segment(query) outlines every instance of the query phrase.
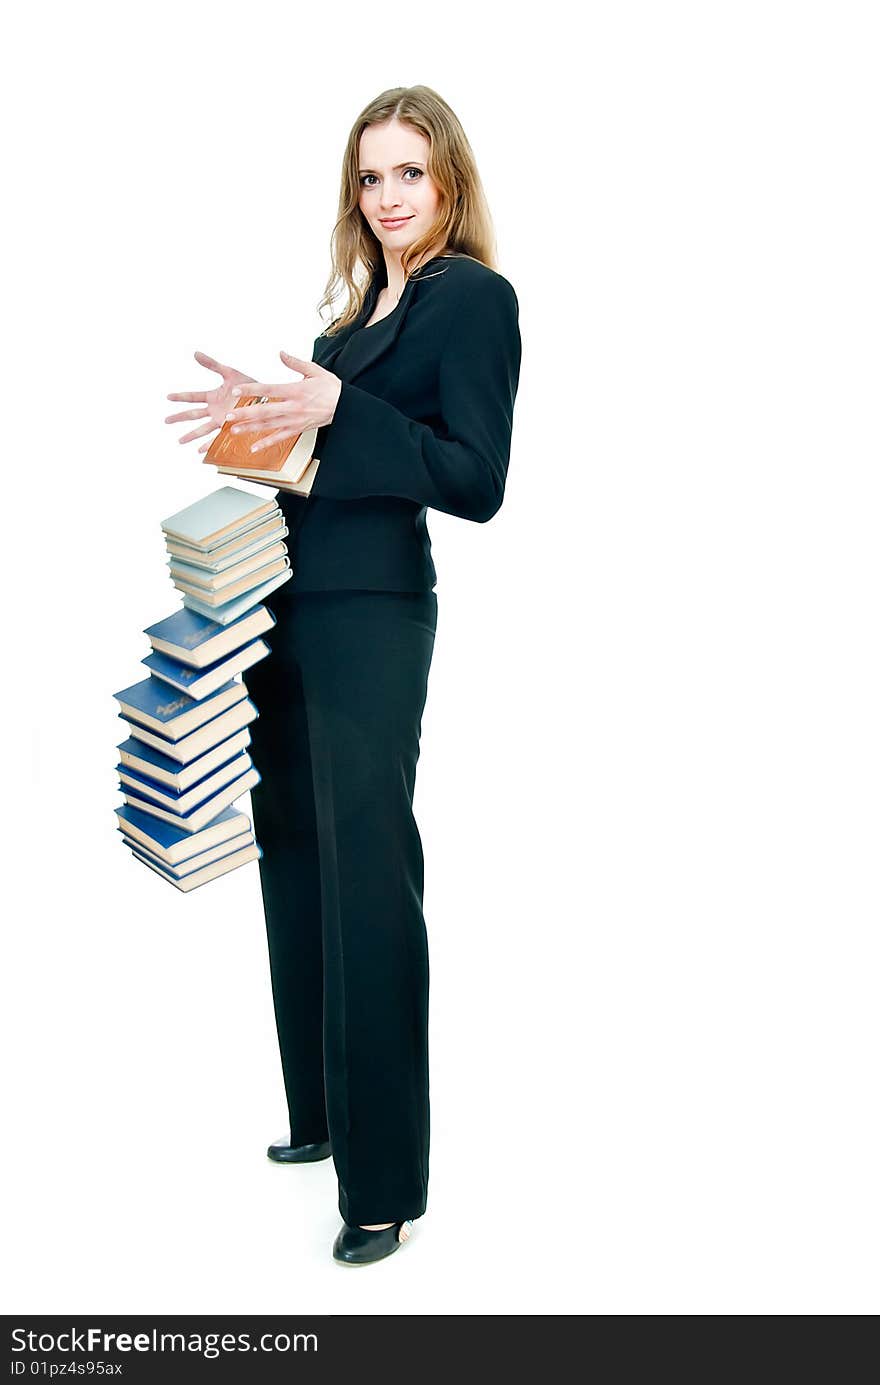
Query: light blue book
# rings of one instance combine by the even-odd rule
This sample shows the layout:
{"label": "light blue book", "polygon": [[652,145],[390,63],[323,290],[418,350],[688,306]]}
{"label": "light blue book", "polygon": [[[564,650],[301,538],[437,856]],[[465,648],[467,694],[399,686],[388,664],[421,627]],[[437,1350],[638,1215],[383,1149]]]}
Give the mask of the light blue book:
{"label": "light blue book", "polygon": [[214,618],[186,608],[179,609],[170,616],[144,630],[154,650],[165,654],[195,668],[206,668],[276,625],[275,615],[266,606],[259,606],[224,626]]}
{"label": "light blue book", "polygon": [[120,764],[117,766],[122,792],[127,793],[130,789],[171,812],[183,816],[203,803],[250,768],[253,762],[247,751],[241,751],[235,757],[206,776],[184,791],[178,792]]}
{"label": "light blue book", "polygon": [[209,549],[225,543],[266,519],[273,510],[281,511],[275,499],[266,500],[227,484],[161,521],[161,526],[166,535],[183,541],[198,549]]}
{"label": "light blue book", "polygon": [[181,792],[190,787],[250,744],[251,734],[247,726],[246,726],[185,766],[162,752],[133,737],[129,737],[117,746],[121,763],[128,769],[133,770],[174,791]]}
{"label": "light blue book", "polygon": [[120,704],[122,717],[138,723],[171,741],[180,739],[247,696],[247,689],[243,682],[229,680],[214,692],[201,699],[196,699],[186,693],[170,688],[167,682],[151,675],[145,679],[113,694]]}
{"label": "light blue book", "polygon": [[[186,545],[175,543],[173,549],[166,545],[170,554],[169,565],[184,563],[202,572],[215,575],[224,572],[285,538],[290,532],[285,524],[273,524],[269,526],[260,523],[256,528],[244,535],[243,540],[237,540],[234,545],[226,545],[216,550],[217,557],[204,555],[198,550]],[[252,542],[247,542],[251,533],[260,536]]]}
{"label": "light blue book", "polygon": [[199,700],[215,691],[229,679],[251,667],[271,652],[270,647],[263,639],[256,639],[231,655],[203,669],[195,669],[163,653],[154,652],[141,660],[150,670],[152,674],[173,688]]}
{"label": "light blue book", "polygon": [[196,611],[203,615],[209,615],[221,624],[226,625],[236,620],[254,605],[260,602],[273,591],[292,578],[293,569],[289,567],[283,571],[251,591],[226,603],[212,607],[189,593],[184,594],[183,603],[186,608]]}
{"label": "light blue book", "polygon": [[257,768],[253,766],[243,774],[225,786],[199,805],[185,813],[179,814],[163,807],[128,786],[124,787],[125,800],[128,805],[189,832],[199,831],[210,823],[221,810],[260,783],[261,777]]}
{"label": "light blue book", "polygon": [[178,559],[172,559],[169,564],[171,578],[201,590],[208,594],[217,594],[252,575],[262,581],[270,575],[268,571],[262,574],[261,569],[288,556],[285,544],[280,541],[268,545],[240,563],[235,564],[218,573],[212,573],[196,564]]}
{"label": "light blue book", "polygon": [[194,561],[213,564],[224,561],[231,555],[235,555],[248,545],[256,544],[282,531],[287,532],[285,517],[278,504],[276,496],[276,508],[264,515],[254,524],[250,524],[242,531],[222,543],[211,545],[209,549],[195,546],[181,539],[165,535],[166,552]]}
{"label": "light blue book", "polygon": [[218,716],[212,718],[189,735],[174,741],[151,731],[141,724],[128,720],[127,724],[132,737],[160,751],[183,766],[189,766],[192,761],[204,754],[258,718],[259,714],[255,704],[246,697]]}
{"label": "light blue book", "polygon": [[290,560],[286,552],[282,555],[271,559],[253,571],[237,578],[231,583],[224,582],[216,589],[195,584],[173,573],[170,574],[174,585],[181,592],[198,599],[207,609],[214,610],[265,586],[266,583],[278,574],[291,569]]}
{"label": "light blue book", "polygon": [[197,833],[192,833],[128,805],[120,805],[115,810],[119,830],[133,838],[170,865],[177,865],[196,854],[252,829],[251,819],[242,811],[229,807],[219,813],[209,826]]}
{"label": "light blue book", "polygon": [[181,892],[188,892],[239,867],[262,857],[262,850],[255,842],[242,849],[234,852],[201,869],[180,877],[176,876],[160,863],[154,861],[134,849],[133,856],[140,860],[164,880],[172,884]]}

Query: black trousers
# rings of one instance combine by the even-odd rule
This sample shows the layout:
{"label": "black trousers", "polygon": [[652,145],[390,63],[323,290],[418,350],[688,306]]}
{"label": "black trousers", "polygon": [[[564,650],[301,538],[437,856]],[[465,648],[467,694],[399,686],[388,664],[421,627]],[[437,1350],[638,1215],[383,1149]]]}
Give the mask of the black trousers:
{"label": "black trousers", "polygon": [[435,592],[342,591],[286,593],[283,587],[266,600],[278,623],[266,636],[273,653],[245,673],[245,681],[260,714],[251,725],[250,754],[263,779],[251,795],[255,834],[263,850],[260,868],[274,1005],[293,1144],[330,1140],[339,1186],[339,1211],[353,1225],[418,1218],[426,1209],[429,1145],[428,1017],[429,963],[423,904],[424,860],[413,804],[421,725],[436,627],[437,600]]}

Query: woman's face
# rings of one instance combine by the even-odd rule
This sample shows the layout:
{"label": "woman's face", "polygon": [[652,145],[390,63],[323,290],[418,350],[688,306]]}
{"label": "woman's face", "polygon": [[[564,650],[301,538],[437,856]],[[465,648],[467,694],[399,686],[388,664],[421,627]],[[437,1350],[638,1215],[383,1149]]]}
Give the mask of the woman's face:
{"label": "woman's face", "polygon": [[[387,253],[398,258],[406,247],[423,236],[433,224],[441,201],[440,191],[427,172],[429,143],[424,135],[394,118],[385,124],[366,127],[360,138],[358,174],[360,189],[359,203],[362,214]],[[384,224],[398,219],[400,224]]]}

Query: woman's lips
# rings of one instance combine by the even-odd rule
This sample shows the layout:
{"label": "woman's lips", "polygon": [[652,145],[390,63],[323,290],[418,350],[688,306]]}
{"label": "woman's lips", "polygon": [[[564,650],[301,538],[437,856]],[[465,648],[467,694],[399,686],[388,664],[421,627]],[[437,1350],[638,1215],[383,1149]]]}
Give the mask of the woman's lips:
{"label": "woman's lips", "polygon": [[401,217],[403,218],[391,219],[380,219],[382,225],[388,229],[395,229],[407,222],[412,217]]}

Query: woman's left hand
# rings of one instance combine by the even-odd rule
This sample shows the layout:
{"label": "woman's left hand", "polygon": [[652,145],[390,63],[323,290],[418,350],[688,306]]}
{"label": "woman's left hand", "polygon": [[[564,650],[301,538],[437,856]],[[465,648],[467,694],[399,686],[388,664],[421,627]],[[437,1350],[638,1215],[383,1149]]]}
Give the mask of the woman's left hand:
{"label": "woman's left hand", "polygon": [[[312,361],[304,361],[281,350],[280,356],[284,365],[305,377],[300,382],[273,384],[258,382],[243,384],[232,391],[234,396],[268,395],[274,402],[237,407],[225,417],[232,421],[231,432],[236,433],[263,431],[270,425],[276,425],[270,433],[252,444],[250,451],[256,451],[310,429],[325,426],[332,421],[343,383],[339,377]],[[207,450],[208,443],[198,451]]]}

